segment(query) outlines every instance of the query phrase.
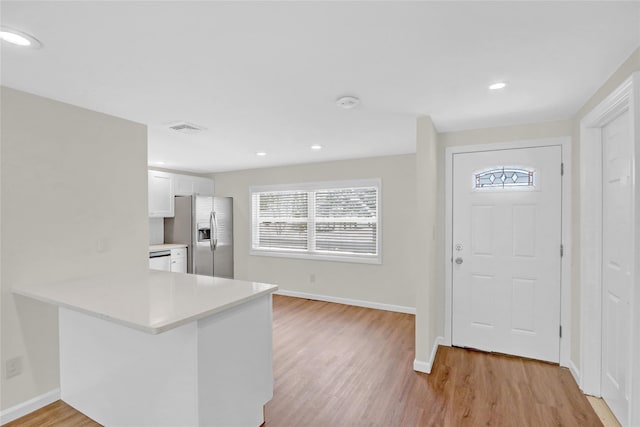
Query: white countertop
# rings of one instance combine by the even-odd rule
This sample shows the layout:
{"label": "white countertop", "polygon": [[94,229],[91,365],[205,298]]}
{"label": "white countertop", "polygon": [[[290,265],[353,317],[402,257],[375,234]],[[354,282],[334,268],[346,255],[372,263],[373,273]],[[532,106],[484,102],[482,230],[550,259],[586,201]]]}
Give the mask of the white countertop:
{"label": "white countertop", "polygon": [[14,293],[88,314],[152,334],[157,334],[199,319],[221,312],[277,290],[276,285],[190,274],[151,270],[137,271],[77,279],[56,283],[45,283],[13,288]]}
{"label": "white countertop", "polygon": [[180,248],[185,248],[189,245],[186,244],[172,243],[167,243],[163,244],[149,245],[149,252],[155,252],[173,249]]}

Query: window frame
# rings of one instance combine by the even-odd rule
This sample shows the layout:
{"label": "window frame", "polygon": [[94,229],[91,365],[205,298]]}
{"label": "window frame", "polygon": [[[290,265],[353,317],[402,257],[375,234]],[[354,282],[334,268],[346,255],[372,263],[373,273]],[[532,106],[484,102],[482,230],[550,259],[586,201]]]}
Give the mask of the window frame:
{"label": "window frame", "polygon": [[[369,179],[362,179],[331,181],[308,182],[303,183],[250,186],[249,193],[250,218],[249,225],[249,241],[250,255],[299,259],[371,264],[382,264],[382,182],[380,178],[373,178]],[[362,254],[333,254],[321,252],[315,252],[311,250],[311,242],[307,240],[307,249],[303,250],[293,249],[266,249],[254,247],[258,231],[256,227],[257,219],[253,201],[255,193],[265,192],[294,191],[312,192],[322,190],[357,188],[361,187],[375,187],[377,191],[377,213],[376,234],[377,240],[376,249],[377,255]],[[308,238],[315,238],[315,194],[309,196],[308,217]]]}

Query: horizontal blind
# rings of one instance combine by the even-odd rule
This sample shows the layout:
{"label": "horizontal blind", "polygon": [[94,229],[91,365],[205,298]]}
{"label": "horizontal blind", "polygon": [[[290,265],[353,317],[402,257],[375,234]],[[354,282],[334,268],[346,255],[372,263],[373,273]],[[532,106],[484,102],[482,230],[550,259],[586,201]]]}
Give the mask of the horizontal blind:
{"label": "horizontal blind", "polygon": [[315,247],[317,252],[368,255],[376,255],[378,246],[378,192],[376,187],[364,187],[362,188],[346,188],[322,190],[315,191]]}
{"label": "horizontal blind", "polygon": [[254,249],[290,249],[305,250],[309,247],[307,242],[308,222],[308,193],[301,191],[280,191],[276,192],[266,192],[253,194],[253,211],[257,214],[254,218],[257,233],[254,232]]}

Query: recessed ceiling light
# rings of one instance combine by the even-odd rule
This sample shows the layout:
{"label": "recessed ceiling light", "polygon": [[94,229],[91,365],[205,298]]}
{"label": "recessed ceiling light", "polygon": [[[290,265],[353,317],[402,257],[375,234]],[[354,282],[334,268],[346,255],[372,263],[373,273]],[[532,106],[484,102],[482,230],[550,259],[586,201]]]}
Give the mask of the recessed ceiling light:
{"label": "recessed ceiling light", "polygon": [[260,156],[266,156],[267,154],[266,152],[260,151],[255,153],[257,154],[255,155]]}
{"label": "recessed ceiling light", "polygon": [[0,39],[7,42],[20,47],[40,48],[42,45],[36,38],[26,33],[20,31],[5,27],[0,27]]}
{"label": "recessed ceiling light", "polygon": [[360,101],[357,97],[351,96],[345,96],[341,97],[336,100],[336,104],[340,107],[346,109],[351,109],[356,107],[360,102]]}
{"label": "recessed ceiling light", "polygon": [[324,146],[317,144],[315,144],[310,147],[313,150],[321,150],[323,147]]}
{"label": "recessed ceiling light", "polygon": [[499,90],[505,88],[507,84],[504,82],[497,82],[495,83],[490,85],[489,88],[491,90]]}

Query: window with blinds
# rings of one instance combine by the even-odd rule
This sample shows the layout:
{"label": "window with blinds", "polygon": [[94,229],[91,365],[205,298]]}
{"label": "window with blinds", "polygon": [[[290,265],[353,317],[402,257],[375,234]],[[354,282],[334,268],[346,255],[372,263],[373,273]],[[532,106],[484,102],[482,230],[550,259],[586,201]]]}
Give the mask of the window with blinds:
{"label": "window with blinds", "polygon": [[257,235],[258,247],[264,249],[308,250],[308,196],[307,192],[285,191],[279,192],[256,193],[256,204],[253,208],[257,210]]}
{"label": "window with blinds", "polygon": [[252,255],[271,255],[359,262],[380,263],[380,225],[379,221],[380,201],[380,180],[367,180],[365,181],[348,181],[337,183],[314,183],[286,186],[253,187],[251,191],[252,199]]}

